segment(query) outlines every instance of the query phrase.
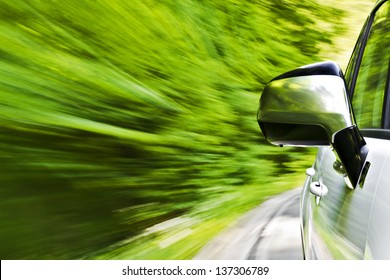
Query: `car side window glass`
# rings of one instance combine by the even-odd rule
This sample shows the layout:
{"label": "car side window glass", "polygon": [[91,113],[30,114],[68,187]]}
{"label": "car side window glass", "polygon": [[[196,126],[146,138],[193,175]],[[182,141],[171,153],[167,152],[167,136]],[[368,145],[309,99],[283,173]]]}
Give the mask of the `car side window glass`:
{"label": "car side window glass", "polygon": [[360,128],[380,128],[382,124],[382,116],[384,97],[389,66],[390,46],[390,14],[389,3],[384,3],[377,12],[373,21],[367,43],[364,51],[355,86],[352,101],[356,121]]}
{"label": "car side window glass", "polygon": [[366,30],[369,22],[369,19],[367,19],[358,38],[357,42],[353,51],[345,72],[345,77],[346,83],[348,90],[349,97],[351,97],[351,93],[353,92],[353,85],[354,77],[356,74],[356,69],[360,54],[365,35]]}

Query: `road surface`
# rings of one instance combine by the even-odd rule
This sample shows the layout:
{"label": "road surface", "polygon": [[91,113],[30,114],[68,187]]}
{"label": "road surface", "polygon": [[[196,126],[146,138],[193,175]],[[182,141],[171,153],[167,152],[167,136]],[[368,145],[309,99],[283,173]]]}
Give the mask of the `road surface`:
{"label": "road surface", "polygon": [[266,201],[258,207],[248,213],[230,228],[226,230],[204,247],[194,259],[207,260],[242,260],[246,259],[253,260],[295,260],[303,259],[301,247],[299,211],[300,195],[301,187],[284,193],[274,197]]}

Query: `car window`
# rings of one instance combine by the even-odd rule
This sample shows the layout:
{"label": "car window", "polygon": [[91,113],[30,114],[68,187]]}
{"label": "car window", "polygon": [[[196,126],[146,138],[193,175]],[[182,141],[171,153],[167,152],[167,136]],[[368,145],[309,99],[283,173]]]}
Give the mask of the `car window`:
{"label": "car window", "polygon": [[365,47],[356,82],[352,99],[352,104],[357,124],[361,128],[382,128],[382,115],[385,89],[388,75],[390,51],[390,15],[389,4],[386,3],[379,8],[372,24],[367,43]]}
{"label": "car window", "polygon": [[354,87],[354,83],[353,83],[356,77],[357,73],[356,69],[357,69],[359,61],[360,56],[362,51],[362,45],[364,44],[365,36],[367,30],[367,26],[368,26],[370,22],[368,17],[365,23],[360,34],[354,49],[347,67],[345,71],[345,77],[346,85],[348,89],[348,94],[351,99]]}

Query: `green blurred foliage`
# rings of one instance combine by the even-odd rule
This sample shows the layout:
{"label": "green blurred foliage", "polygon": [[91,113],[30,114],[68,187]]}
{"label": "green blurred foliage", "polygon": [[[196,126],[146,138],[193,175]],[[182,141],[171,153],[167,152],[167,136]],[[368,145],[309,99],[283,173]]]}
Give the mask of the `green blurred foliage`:
{"label": "green blurred foliage", "polygon": [[[332,44],[332,38],[344,31],[337,22],[344,12],[312,0],[288,1],[238,1],[187,0],[183,1],[63,0],[8,1],[2,0],[0,4],[0,217],[0,255],[2,259],[64,259],[87,258],[161,258],[153,253],[162,234],[155,227],[177,220],[183,229],[198,225],[206,240],[205,225],[219,229],[229,223],[216,226],[219,217],[238,214],[249,209],[268,195],[287,188],[279,187],[281,173],[295,175],[310,164],[311,157],[303,149],[286,149],[283,154],[263,140],[255,120],[259,94],[267,81],[277,74],[320,59],[320,43]],[[195,252],[174,253],[167,244],[165,254],[167,258],[190,258]],[[130,248],[143,248],[144,255],[133,254]],[[296,180],[286,183],[288,189],[296,186]],[[192,236],[188,242],[195,242]]]}

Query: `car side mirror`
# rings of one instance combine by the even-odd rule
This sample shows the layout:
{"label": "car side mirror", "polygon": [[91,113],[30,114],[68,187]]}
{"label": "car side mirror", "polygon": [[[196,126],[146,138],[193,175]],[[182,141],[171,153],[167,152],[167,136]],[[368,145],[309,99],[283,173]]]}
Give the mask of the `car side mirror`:
{"label": "car side mirror", "polygon": [[264,89],[261,96],[257,119],[265,138],[271,143],[277,145],[302,146],[314,146],[331,145],[334,149],[345,169],[352,186],[356,187],[359,181],[359,177],[363,168],[368,150],[365,142],[355,122],[350,102],[348,97],[343,74],[339,66],[333,62],[323,62],[302,67],[278,76],[269,82]]}

